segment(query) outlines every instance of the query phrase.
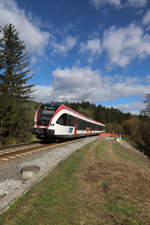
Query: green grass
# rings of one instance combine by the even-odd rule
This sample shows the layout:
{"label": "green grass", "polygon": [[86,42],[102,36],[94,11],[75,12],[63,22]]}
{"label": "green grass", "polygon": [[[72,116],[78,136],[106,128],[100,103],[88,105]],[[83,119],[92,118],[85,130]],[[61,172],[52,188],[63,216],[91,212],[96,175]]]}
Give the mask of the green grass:
{"label": "green grass", "polygon": [[113,146],[113,148],[114,152],[120,156],[122,158],[126,160],[132,161],[133,162],[137,165],[147,169],[148,167],[148,160],[146,163],[145,159],[146,160],[143,156],[143,158],[137,154],[139,153],[134,151],[133,151],[126,148],[119,143],[115,142],[114,142],[112,146]]}
{"label": "green grass", "polygon": [[136,158],[134,157],[135,155],[131,153],[129,153],[123,146],[122,147],[120,143],[114,142],[113,144],[113,148],[114,152],[120,156],[124,159],[131,160],[133,161],[133,157]]}
{"label": "green grass", "polygon": [[76,199],[77,190],[78,184],[77,179],[75,175],[80,169],[80,163],[85,154],[84,147],[82,151],[78,151],[74,154],[67,160],[64,161],[59,164],[58,168],[41,181],[40,183],[36,185],[27,193],[14,204],[13,204],[9,210],[0,217],[0,224],[3,225],[11,224],[12,225],[49,225],[47,224],[56,225],[68,225],[72,224],[75,219],[76,211],[76,207],[81,204]]}
{"label": "green grass", "polygon": [[115,222],[116,225],[118,224],[127,225],[143,225],[143,224],[139,218],[138,213],[139,215],[139,210],[137,210],[137,206],[133,203],[132,199],[127,199],[120,194],[119,190],[110,188],[111,184],[113,181],[113,177],[109,176],[105,178],[101,184],[101,187],[103,191],[105,199],[105,202],[103,203],[103,207],[102,209],[104,214],[112,218],[113,222]]}
{"label": "green grass", "polygon": [[137,213],[135,205],[130,201],[125,201],[121,199],[112,199],[110,200],[109,200],[106,206],[107,210],[111,212],[113,217],[116,222],[116,224],[131,225],[142,225],[142,224],[137,218]]}
{"label": "green grass", "polygon": [[[142,221],[143,217],[138,213],[140,209],[138,200],[134,201],[134,196],[129,187],[132,185],[134,190],[136,183],[132,183],[129,179],[126,186],[124,183],[124,178],[128,172],[125,166],[123,170],[119,166],[119,158],[117,162],[117,168],[114,160],[111,158],[109,148],[124,159],[129,160],[129,162],[139,160],[134,153],[128,151],[118,143],[102,140],[97,140],[72,154],[68,159],[59,163],[58,167],[23,196],[12,205],[9,210],[0,216],[0,225],[83,225],[144,225],[150,224]],[[143,189],[148,196],[148,183],[146,183],[147,189],[145,189],[143,181],[136,190],[139,196],[143,195],[142,202],[145,195],[144,196]],[[142,177],[142,173],[140,178],[137,175],[137,185]],[[145,215],[149,218],[149,211],[145,211]],[[148,209],[149,205],[144,206],[144,210]]]}
{"label": "green grass", "polygon": [[107,151],[107,150],[109,146],[109,145],[108,141],[102,140],[101,140],[99,144],[96,146],[95,153],[96,158],[100,160],[111,160],[111,158]]}

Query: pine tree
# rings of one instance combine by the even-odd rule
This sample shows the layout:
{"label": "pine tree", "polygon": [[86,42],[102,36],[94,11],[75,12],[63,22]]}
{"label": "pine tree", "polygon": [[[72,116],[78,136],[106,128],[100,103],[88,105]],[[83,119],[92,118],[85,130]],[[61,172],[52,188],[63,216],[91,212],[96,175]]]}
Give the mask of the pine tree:
{"label": "pine tree", "polygon": [[18,117],[20,111],[25,102],[30,100],[30,95],[32,91],[32,85],[28,85],[27,83],[31,76],[29,75],[30,71],[28,68],[29,64],[28,56],[24,53],[25,47],[24,42],[20,40],[19,35],[14,25],[10,24],[1,27],[1,31],[2,37],[0,40],[0,72],[1,70],[0,77],[0,117],[1,115],[0,124],[0,132],[1,136],[8,137],[16,136],[15,132],[17,125],[23,118]]}
{"label": "pine tree", "polygon": [[150,94],[146,94],[145,99],[145,101],[144,101],[146,105],[146,109],[144,111],[145,115],[146,115],[150,116]]}

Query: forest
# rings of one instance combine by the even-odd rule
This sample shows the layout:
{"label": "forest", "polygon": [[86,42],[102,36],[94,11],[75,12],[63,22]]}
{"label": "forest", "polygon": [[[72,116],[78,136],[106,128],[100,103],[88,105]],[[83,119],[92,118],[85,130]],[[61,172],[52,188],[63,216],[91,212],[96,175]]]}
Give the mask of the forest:
{"label": "forest", "polygon": [[142,111],[140,115],[133,115],[129,113],[124,113],[119,110],[112,107],[111,108],[107,108],[103,106],[99,105],[96,105],[88,102],[74,103],[69,103],[67,102],[63,104],[65,104],[74,109],[85,115],[98,121],[103,122],[106,126],[106,132],[111,132],[115,133],[120,134],[133,145],[139,149],[141,151],[150,156],[150,118],[147,112],[147,107],[146,109]]}
{"label": "forest", "polygon": [[[26,55],[24,42],[19,39],[19,34],[14,25],[8,24],[0,29],[1,36],[0,41],[0,145],[5,145],[10,144],[21,143],[34,140],[36,138],[31,134],[30,130],[34,122],[34,112],[41,103],[35,101],[31,97],[33,85],[29,85],[29,81],[32,76],[30,69],[29,57]],[[124,113],[119,110],[112,107],[111,108],[107,108],[101,105],[97,105],[89,102],[64,102],[64,104],[85,115],[98,121],[103,122],[106,126],[106,131],[121,134],[123,138],[127,139],[129,141],[141,151],[150,156],[150,94],[147,94],[145,98],[145,107],[140,115],[133,115],[129,113]]]}

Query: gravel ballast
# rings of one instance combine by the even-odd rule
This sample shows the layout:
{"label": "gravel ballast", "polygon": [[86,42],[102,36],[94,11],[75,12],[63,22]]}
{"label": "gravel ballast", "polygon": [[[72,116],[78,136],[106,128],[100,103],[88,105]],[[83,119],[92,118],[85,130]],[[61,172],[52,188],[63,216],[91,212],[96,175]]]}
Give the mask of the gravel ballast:
{"label": "gravel ballast", "polygon": [[[9,160],[9,161],[0,166],[0,213],[1,213],[5,210],[17,199],[30,189],[32,185],[36,183],[40,180],[56,167],[59,162],[65,159],[74,152],[82,147],[87,144],[97,139],[96,135],[93,137],[89,137],[82,139],[80,139],[76,142],[70,143],[63,146],[54,148],[49,150],[43,151],[38,152],[31,155],[23,156],[19,158],[13,160]],[[35,165],[39,167],[40,167],[40,172],[28,180],[23,180],[20,172],[22,168],[28,166],[33,166],[31,165]]]}

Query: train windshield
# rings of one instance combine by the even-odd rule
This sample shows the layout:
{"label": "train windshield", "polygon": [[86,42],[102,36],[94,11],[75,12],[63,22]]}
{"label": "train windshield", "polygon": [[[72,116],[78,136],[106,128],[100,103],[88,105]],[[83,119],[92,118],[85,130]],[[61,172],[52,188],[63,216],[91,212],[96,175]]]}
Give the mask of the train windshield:
{"label": "train windshield", "polygon": [[40,120],[44,120],[49,121],[51,119],[55,112],[58,107],[59,106],[47,105],[42,105],[40,108],[38,116],[39,121]]}

